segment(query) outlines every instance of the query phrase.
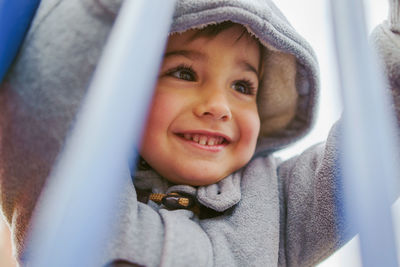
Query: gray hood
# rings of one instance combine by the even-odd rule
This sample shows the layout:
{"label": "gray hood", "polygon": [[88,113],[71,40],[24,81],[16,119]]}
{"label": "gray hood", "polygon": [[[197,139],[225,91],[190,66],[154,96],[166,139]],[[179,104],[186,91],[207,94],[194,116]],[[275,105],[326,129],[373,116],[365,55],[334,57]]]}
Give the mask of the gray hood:
{"label": "gray hood", "polygon": [[[258,38],[265,48],[264,59],[265,70],[262,84],[258,99],[259,112],[261,121],[261,129],[260,136],[255,155],[267,154],[287,146],[304,136],[310,129],[314,121],[315,110],[319,87],[319,73],[317,60],[313,50],[310,46],[296,31],[271,0],[195,0],[178,0],[170,32],[183,32],[189,29],[202,28],[208,25],[227,21],[231,21],[245,26],[251,34]],[[108,0],[108,4],[103,0],[104,7],[116,14],[119,10],[115,0]]]}
{"label": "gray hood", "polygon": [[314,119],[315,105],[319,83],[318,65],[315,54],[309,45],[294,29],[272,1],[266,0],[234,0],[226,1],[204,0],[194,1],[182,0],[178,2],[172,25],[171,32],[182,32],[192,28],[201,28],[213,24],[229,20],[245,26],[249,32],[256,36],[265,47],[264,60],[265,71],[258,98],[258,104],[261,123],[261,129],[260,136],[256,151],[256,155],[269,153],[288,145],[305,135],[312,125]]}

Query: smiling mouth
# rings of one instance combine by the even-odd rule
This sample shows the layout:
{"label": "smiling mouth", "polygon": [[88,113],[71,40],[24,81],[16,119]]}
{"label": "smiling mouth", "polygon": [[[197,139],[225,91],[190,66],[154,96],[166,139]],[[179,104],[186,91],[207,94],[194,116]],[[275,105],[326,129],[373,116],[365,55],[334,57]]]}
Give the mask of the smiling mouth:
{"label": "smiling mouth", "polygon": [[182,138],[189,141],[192,141],[200,145],[207,146],[214,146],[225,145],[229,144],[229,142],[225,137],[216,135],[212,135],[195,133],[178,133],[177,135]]}

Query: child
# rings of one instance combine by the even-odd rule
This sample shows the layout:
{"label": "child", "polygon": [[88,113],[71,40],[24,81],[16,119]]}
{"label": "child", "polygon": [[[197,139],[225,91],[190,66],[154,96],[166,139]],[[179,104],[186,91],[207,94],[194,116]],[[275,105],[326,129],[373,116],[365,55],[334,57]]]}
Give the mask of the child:
{"label": "child", "polygon": [[[332,146],[318,146],[287,162],[281,163],[269,154],[262,154],[297,136],[309,126],[308,110],[312,109],[316,75],[314,69],[304,67],[315,63],[309,50],[301,50],[311,62],[296,62],[294,56],[264,46],[263,33],[251,28],[251,21],[245,24],[247,28],[231,21],[222,21],[205,27],[208,21],[200,21],[201,29],[192,28],[170,35],[164,55],[142,144],[140,169],[134,176],[135,189],[131,186],[127,186],[122,198],[127,205],[120,208],[119,231],[115,236],[108,251],[115,252],[110,257],[146,266],[170,265],[175,266],[240,266],[313,265],[339,245],[335,227],[335,210],[333,194],[335,183],[331,167],[333,159]],[[179,200],[193,202],[194,206],[183,210],[185,204],[179,205]],[[137,198],[136,193],[144,203],[133,204]],[[253,156],[257,146],[257,155]]]}
{"label": "child", "polygon": [[[141,157],[133,184],[129,175],[125,177],[127,185],[121,196],[121,205],[115,221],[119,230],[108,243],[102,258],[102,265],[118,266],[313,266],[328,256],[343,244],[348,236],[340,216],[340,184],[337,176],[336,155],[337,126],[332,130],[326,144],[315,146],[284,163],[274,157],[271,153],[297,140],[306,134],[312,124],[318,87],[317,61],[310,47],[293,29],[271,1],[250,1],[180,0],[177,5],[155,91],[153,102],[140,151]],[[17,256],[22,263],[26,231],[34,204],[63,141],[98,58],[111,25],[110,15],[118,11],[118,1],[68,0],[43,0],[29,35],[18,59],[0,90],[2,159],[1,188],[3,213],[13,230]],[[68,25],[68,33],[59,32],[61,25]],[[63,37],[74,36],[70,44]],[[41,50],[46,43],[46,51]]]}

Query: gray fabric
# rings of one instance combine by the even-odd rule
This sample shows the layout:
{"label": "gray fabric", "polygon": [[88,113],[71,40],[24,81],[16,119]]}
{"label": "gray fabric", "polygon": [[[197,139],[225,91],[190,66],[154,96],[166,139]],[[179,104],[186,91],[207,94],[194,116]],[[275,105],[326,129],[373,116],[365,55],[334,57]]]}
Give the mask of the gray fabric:
{"label": "gray fabric", "polygon": [[[128,174],[125,178],[126,183],[125,190],[121,196],[119,215],[115,218],[120,230],[108,245],[103,261],[108,262],[112,259],[124,259],[147,266],[312,266],[328,256],[344,242],[343,235],[338,235],[336,225],[342,225],[344,221],[335,221],[338,216],[336,193],[341,191],[333,168],[337,153],[336,146],[338,126],[331,133],[326,147],[322,144],[313,147],[291,160],[281,163],[274,156],[260,157],[253,160],[243,169],[227,177],[223,183],[196,188],[189,186],[177,186],[171,185],[167,190],[164,186],[165,180],[152,171],[139,171],[135,178],[135,184],[138,188],[148,189],[152,183],[152,192],[185,192],[192,195],[205,206],[215,209],[216,203],[226,203],[217,207],[224,213],[217,217],[201,220],[189,210],[168,210],[161,206],[137,203],[135,190],[130,186],[131,180]],[[209,203],[203,202],[204,192],[208,194]],[[241,191],[239,202],[235,192]],[[238,202],[234,207],[229,203]],[[219,201],[214,202],[217,196]]]}
{"label": "gray fabric", "polygon": [[[378,54],[384,68],[385,73],[388,78],[389,87],[394,100],[394,108],[397,114],[397,118],[399,118],[400,112],[400,33],[393,31],[389,22],[385,21],[385,22],[377,26],[372,33],[370,39]],[[400,28],[400,18],[397,26]]]}
{"label": "gray fabric", "polygon": [[[102,50],[121,2],[120,0],[43,0],[17,59],[7,75],[0,88],[0,141],[1,205],[4,217],[13,230],[16,255],[20,255],[24,246],[26,229],[34,206],[52,166],[61,150],[66,136],[73,122]],[[257,150],[257,154],[266,154],[270,151],[286,145],[305,134],[312,122],[316,90],[318,86],[316,61],[311,49],[297,34],[271,2],[266,1],[179,1],[171,31],[181,31],[186,28],[229,19],[243,24],[263,42],[268,43],[271,54],[268,61],[285,70],[288,65],[278,65],[286,60],[290,64],[292,60],[285,52],[296,55],[293,77],[282,77],[274,83],[283,86],[286,80],[291,81],[290,85],[297,86],[299,96],[298,105],[299,111],[291,124],[282,133],[261,138]],[[260,104],[260,107],[269,107],[274,103],[266,105]]]}
{"label": "gray fabric", "polygon": [[[101,7],[90,0],[43,0],[20,54],[1,87],[1,186],[2,211],[13,230],[16,257],[20,257],[24,248],[25,233],[34,205],[51,167],[73,121],[112,24],[113,16],[118,10],[120,1],[100,1]],[[153,203],[146,205],[137,202],[135,192],[131,184],[129,174],[125,177],[127,184],[120,200],[120,216],[114,220],[120,229],[103,253],[105,265],[115,259],[123,259],[148,266],[213,266],[272,266],[285,261],[286,252],[278,252],[281,237],[279,208],[280,204],[277,165],[274,159],[269,156],[265,158],[257,158],[244,169],[233,174],[217,184],[197,189],[184,185],[172,186],[152,172],[138,173],[137,186],[149,186],[156,192],[175,190],[196,194],[199,202],[218,211],[224,211],[224,216],[198,221],[189,210],[170,211],[162,209]],[[312,51],[269,1],[179,1],[171,31],[182,31],[191,27],[200,27],[209,23],[227,20],[242,23],[264,43],[275,57],[277,66],[283,52],[297,55],[295,77],[286,77],[295,83],[299,93],[298,113],[293,123],[282,133],[260,139],[257,152],[261,154],[285,145],[305,134],[312,122],[313,104],[318,86],[316,61]],[[321,257],[315,252],[306,256],[308,262],[314,262]],[[146,178],[144,183],[140,178],[141,174]]]}
{"label": "gray fabric", "polygon": [[0,202],[3,214],[12,231],[15,246],[14,253],[19,257],[25,243],[26,228],[30,219],[34,206],[57,155],[61,149],[68,131],[74,119],[108,35],[113,21],[109,14],[90,0],[43,0],[41,4],[21,50],[0,88]]}
{"label": "gray fabric", "polygon": [[[114,220],[119,230],[110,242],[105,244],[102,261],[104,265],[118,259],[148,266],[311,266],[327,256],[343,243],[348,234],[343,221],[335,221],[339,212],[340,182],[336,179],[337,129],[333,130],[326,146],[319,145],[282,164],[269,153],[293,142],[305,134],[312,124],[318,85],[318,71],[314,53],[270,1],[252,0],[242,1],[180,0],[175,15],[172,32],[227,20],[241,23],[264,44],[269,52],[265,62],[272,72],[267,71],[262,91],[266,93],[271,85],[295,86],[297,91],[296,115],[285,128],[268,135],[262,134],[257,147],[256,155],[248,165],[216,184],[197,188],[185,185],[172,185],[152,171],[138,171],[135,182],[137,187],[160,192],[181,191],[194,195],[200,203],[224,214],[213,218],[201,220],[190,211],[182,210],[169,211],[152,202],[147,205],[136,202],[136,195],[128,170],[123,178],[126,182],[125,191],[118,196],[119,214]],[[119,8],[121,0],[99,0],[97,5],[94,0],[43,0],[19,55],[0,89],[0,188],[2,213],[12,229],[17,259],[23,255],[26,232],[34,205],[71,126]],[[289,76],[275,77],[273,68],[286,69],[290,64]],[[259,105],[262,115],[270,105],[260,100],[269,100],[261,94]]]}

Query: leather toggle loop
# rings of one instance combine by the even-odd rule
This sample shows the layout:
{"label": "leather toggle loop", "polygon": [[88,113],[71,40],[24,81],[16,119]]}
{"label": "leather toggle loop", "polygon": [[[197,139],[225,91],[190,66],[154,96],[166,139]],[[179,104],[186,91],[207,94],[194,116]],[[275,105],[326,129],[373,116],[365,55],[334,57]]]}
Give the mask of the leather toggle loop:
{"label": "leather toggle loop", "polygon": [[193,211],[194,213],[198,215],[200,219],[213,218],[222,214],[222,212],[218,212],[206,207],[199,204],[192,195],[188,194],[180,193],[176,192],[172,192],[168,194],[160,193],[152,193],[149,191],[136,188],[138,201],[143,202],[141,203],[146,203],[150,200],[158,204],[163,204],[166,208],[171,210],[176,209],[185,209]]}
{"label": "leather toggle loop", "polygon": [[169,209],[187,209],[193,206],[194,202],[192,198],[187,196],[183,196],[178,193],[169,193],[162,198],[161,203],[166,207]]}
{"label": "leather toggle loop", "polygon": [[152,193],[137,189],[138,199],[140,201],[146,204],[148,200],[150,200],[158,204],[163,204],[166,208],[171,209],[188,209],[194,206],[195,202],[192,196],[188,195],[184,195],[180,193],[174,192],[168,194],[158,193]]}

